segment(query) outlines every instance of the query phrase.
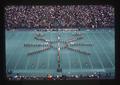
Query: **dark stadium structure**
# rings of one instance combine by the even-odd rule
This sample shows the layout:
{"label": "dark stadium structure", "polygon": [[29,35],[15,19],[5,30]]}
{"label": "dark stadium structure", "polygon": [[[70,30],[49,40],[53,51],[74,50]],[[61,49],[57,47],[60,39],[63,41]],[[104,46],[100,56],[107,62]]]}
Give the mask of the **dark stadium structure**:
{"label": "dark stadium structure", "polygon": [[6,74],[8,80],[70,80],[93,79],[115,79],[115,42],[114,21],[114,7],[107,5],[53,5],[55,6],[49,5],[40,5],[32,6],[28,5],[24,6],[17,6],[11,5],[13,6],[5,6],[5,27],[6,57]]}

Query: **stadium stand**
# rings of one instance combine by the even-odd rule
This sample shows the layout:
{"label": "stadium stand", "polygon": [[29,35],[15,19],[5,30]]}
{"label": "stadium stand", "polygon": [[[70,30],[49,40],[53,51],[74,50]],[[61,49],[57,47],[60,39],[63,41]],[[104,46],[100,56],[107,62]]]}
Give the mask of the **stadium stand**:
{"label": "stadium stand", "polygon": [[32,77],[28,76],[30,77],[26,76],[21,76],[16,74],[15,76],[8,76],[7,78],[10,80],[76,80],[89,79],[97,79],[95,80],[100,79],[111,79],[112,77],[111,73],[112,74],[111,72],[106,73],[102,73],[98,72],[97,74],[96,72],[90,75],[86,75],[86,76],[81,74],[77,75],[70,75],[72,76],[62,75],[61,76],[59,75],[55,76],[51,75],[50,74],[43,77],[44,76],[37,77],[39,76],[30,76]]}
{"label": "stadium stand", "polygon": [[50,5],[52,6],[7,6],[5,9],[6,12],[5,13],[6,18],[5,21],[5,27],[9,29],[14,28],[31,28],[29,29],[38,28],[48,28],[46,29],[57,28],[61,29],[64,28],[79,28],[77,27],[84,28],[103,28],[101,27],[109,28],[113,28],[114,26],[114,9],[113,7],[108,5],[104,6],[100,5],[74,5],[68,6],[70,5],[63,6],[65,5],[60,6],[58,5],[54,6]]}
{"label": "stadium stand", "polygon": [[[44,28],[44,30],[52,29],[57,30],[63,30],[68,31],[68,29],[64,29],[64,28],[68,28],[72,30],[76,30],[76,32],[78,28],[87,28],[91,29],[98,28],[114,28],[114,9],[113,7],[108,5],[104,6],[100,5],[70,5],[63,6],[65,5],[59,6],[60,5],[52,6],[47,6],[43,5],[45,6],[7,6],[5,9],[5,25],[6,29],[14,29],[26,28],[31,30],[32,29],[37,29],[38,31]],[[89,53],[85,52],[78,49],[73,48],[70,46],[92,46],[92,44],[85,44],[75,43],[73,42],[82,39],[83,39],[82,34],[80,33],[73,34],[74,37],[67,40],[68,41],[62,40],[60,38],[60,34],[58,34],[58,39],[56,40],[48,40],[44,38],[44,34],[40,33],[36,33],[36,36],[33,38],[36,40],[42,41],[49,44],[24,44],[24,47],[37,47],[44,46],[44,48],[40,49],[37,51],[30,52],[26,55],[31,55],[46,51],[50,49],[50,48],[54,48],[56,49],[59,47],[59,49],[63,49],[66,48],[73,51],[87,55],[92,55]],[[113,77],[111,74],[113,73],[102,73],[98,72],[100,73],[94,73],[86,76],[81,74],[77,75],[69,75],[71,76],[66,75],[58,76],[60,75],[55,76],[51,75],[46,75],[45,77],[39,76],[41,77],[35,76],[22,76],[19,72],[19,76],[17,73],[15,76],[8,76],[7,78],[10,80],[71,80],[90,79],[109,79]],[[62,68],[60,66],[60,55],[58,51],[58,66],[57,70],[58,72],[62,72]],[[54,46],[53,44],[58,43],[58,42],[61,43],[61,46]],[[9,74],[12,74],[12,71],[10,71]]]}

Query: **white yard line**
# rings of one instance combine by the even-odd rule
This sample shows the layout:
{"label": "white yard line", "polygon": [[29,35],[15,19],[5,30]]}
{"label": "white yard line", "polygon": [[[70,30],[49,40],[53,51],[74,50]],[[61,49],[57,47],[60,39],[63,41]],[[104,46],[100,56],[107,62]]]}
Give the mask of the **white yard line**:
{"label": "white yard line", "polygon": [[[100,42],[99,45],[101,45],[101,47],[106,57],[107,57],[108,61],[111,63],[112,67],[114,67],[114,66],[108,55],[106,55],[106,52],[104,46],[102,46],[103,43],[101,44]],[[99,41],[98,41],[99,42]]]}
{"label": "white yard line", "polygon": [[25,70],[27,70],[29,61],[29,59],[27,59],[27,62],[25,66]]}
{"label": "white yard line", "polygon": [[112,34],[111,32],[109,33],[108,31],[109,37],[110,35],[113,39],[114,36],[115,39],[115,35],[114,32],[115,32],[114,30]]}
{"label": "white yard line", "polygon": [[107,32],[107,35],[105,35],[110,37],[108,38],[112,38],[115,39],[115,35],[113,35],[115,34],[111,35],[112,33]]}
{"label": "white yard line", "polygon": [[48,54],[48,72],[50,72],[50,56]]}
{"label": "white yard line", "polygon": [[[98,55],[96,50],[94,48],[94,52],[95,52],[100,63],[103,69],[105,70],[105,68],[101,59],[100,60],[100,56]],[[96,36],[95,38],[94,34],[92,34],[94,37],[97,42]]]}
{"label": "white yard line", "polygon": [[14,71],[15,70],[20,61],[21,57],[20,55],[19,58],[18,58],[14,67]]}
{"label": "white yard line", "polygon": [[69,55],[70,54],[67,54],[69,65],[69,72],[71,72],[71,59]]}
{"label": "white yard line", "polygon": [[[106,39],[105,39],[103,35],[100,36],[102,37],[104,41],[106,41],[107,44],[107,41],[110,42]],[[113,50],[110,48],[109,48],[112,53],[113,53]],[[111,59],[110,61],[112,62],[112,65],[113,63]],[[110,57],[108,58],[110,59]]]}
{"label": "white yard line", "polygon": [[[92,69],[93,69],[93,65],[91,60],[89,55],[88,57],[89,61]],[[86,35],[86,37],[90,40],[89,36]]]}
{"label": "white yard line", "polygon": [[[15,63],[14,69],[16,69],[16,68],[23,56],[19,56],[19,57],[16,64]],[[23,37],[26,35],[22,35],[20,36],[24,39]],[[23,50],[22,49],[22,51],[23,51]]]}
{"label": "white yard line", "polygon": [[[111,33],[107,32],[108,35],[106,36],[109,36],[111,38],[115,38],[115,35]],[[111,36],[111,34],[112,34],[112,35]]]}
{"label": "white yard line", "polygon": [[81,70],[82,70],[82,65],[81,61],[80,56],[78,56],[79,58],[79,62]]}
{"label": "white yard line", "polygon": [[91,61],[90,56],[88,56],[88,59],[90,63],[91,67],[91,69],[93,69],[93,65]]}
{"label": "white yard line", "polygon": [[[9,63],[11,63],[12,60],[13,60],[13,55],[10,56],[7,56],[7,59],[8,59],[6,63],[6,66],[9,66],[10,64]],[[11,52],[12,54],[14,54],[14,52]],[[15,50],[17,50],[17,48]],[[10,51],[9,51],[10,52]],[[8,53],[8,52],[7,52]],[[12,60],[11,59],[12,59]]]}
{"label": "white yard line", "polygon": [[[69,53],[67,53],[68,63],[69,63],[69,72],[71,73],[71,60],[70,59]],[[66,35],[65,37],[69,37]],[[68,52],[70,52],[68,51]]]}
{"label": "white yard line", "polygon": [[[25,70],[27,70],[30,60],[31,57],[27,56],[27,52],[25,57],[28,57],[27,62],[25,66]],[[31,38],[30,36],[28,40],[27,38],[27,41],[28,43]]]}
{"label": "white yard line", "polygon": [[[35,66],[36,71],[37,70],[39,66],[40,56],[38,56],[36,68]],[[37,56],[36,55],[36,57],[37,57]]]}
{"label": "white yard line", "polygon": [[[39,64],[40,58],[40,56],[38,56],[37,60],[37,64],[35,68],[37,71],[39,67],[40,62]],[[36,57],[37,57],[37,56],[36,55]]]}
{"label": "white yard line", "polygon": [[[7,61],[6,66],[8,66],[9,63],[12,61],[11,59],[13,59],[13,55],[10,56],[8,60],[8,56],[7,56],[8,61]],[[11,51],[8,50],[8,52],[7,53],[10,54],[8,52],[11,52],[12,54],[14,54],[14,53],[18,48],[15,48],[15,51],[11,50]],[[16,43],[20,44],[20,42],[17,41]],[[9,43],[8,43],[9,46]],[[6,43],[7,44],[7,42]],[[7,47],[6,48],[7,48]],[[11,51],[12,51],[12,52]]]}
{"label": "white yard line", "polygon": [[[105,39],[104,36],[99,34],[104,40],[107,44],[107,42],[111,42],[107,40],[109,39]],[[109,49],[112,51],[113,51],[110,47]],[[109,44],[108,43],[108,45],[109,45]]]}

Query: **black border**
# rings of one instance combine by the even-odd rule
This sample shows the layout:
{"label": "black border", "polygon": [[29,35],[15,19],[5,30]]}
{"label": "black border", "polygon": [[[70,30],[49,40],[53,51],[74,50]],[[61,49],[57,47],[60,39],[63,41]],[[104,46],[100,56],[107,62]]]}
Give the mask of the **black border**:
{"label": "black border", "polygon": [[[119,42],[120,44],[119,39],[120,41],[119,36],[120,31],[119,26],[120,28],[119,23],[120,23],[118,5],[119,7],[119,2],[112,0],[101,0],[97,1],[93,0],[4,0],[4,2],[3,0],[1,4],[0,19],[0,83],[3,83],[8,85],[10,84],[17,85],[15,84],[22,85],[34,85],[38,84],[36,85],[45,84],[53,84],[51,85],[56,84],[79,84],[92,85],[107,84],[105,85],[109,84],[113,84],[118,80],[120,79],[120,68],[119,63],[120,63],[119,59],[120,61],[119,54],[119,47],[120,49]],[[4,20],[5,16],[4,18],[4,11],[5,13],[4,7],[8,5],[59,5],[57,4],[62,5],[81,5],[79,4],[84,5],[112,5],[115,9],[115,56],[116,64],[115,62],[116,68],[116,78],[113,80],[87,80],[67,81],[61,80],[63,81],[36,81],[38,80],[34,81],[9,81],[5,79],[5,50],[5,33]]]}

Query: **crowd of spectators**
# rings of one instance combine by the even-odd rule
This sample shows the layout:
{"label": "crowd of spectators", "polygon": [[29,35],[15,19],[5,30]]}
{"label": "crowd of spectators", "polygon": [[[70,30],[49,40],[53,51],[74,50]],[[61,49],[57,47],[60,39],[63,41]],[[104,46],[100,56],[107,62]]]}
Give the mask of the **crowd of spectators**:
{"label": "crowd of spectators", "polygon": [[106,5],[105,6],[99,5],[47,5],[40,5],[42,6],[37,5],[35,6],[9,6],[5,7],[5,27],[8,28],[50,28],[48,29],[55,28],[113,28],[114,26],[114,8],[112,6]]}
{"label": "crowd of spectators", "polygon": [[111,72],[103,73],[99,73],[101,72],[97,73],[95,71],[95,73],[87,75],[79,74],[81,75],[68,75],[70,76],[66,75],[57,75],[55,76],[51,75],[36,77],[38,76],[20,76],[20,73],[19,75],[17,74],[14,76],[8,76],[7,78],[10,80],[75,80],[88,79],[114,79],[114,77]]}

